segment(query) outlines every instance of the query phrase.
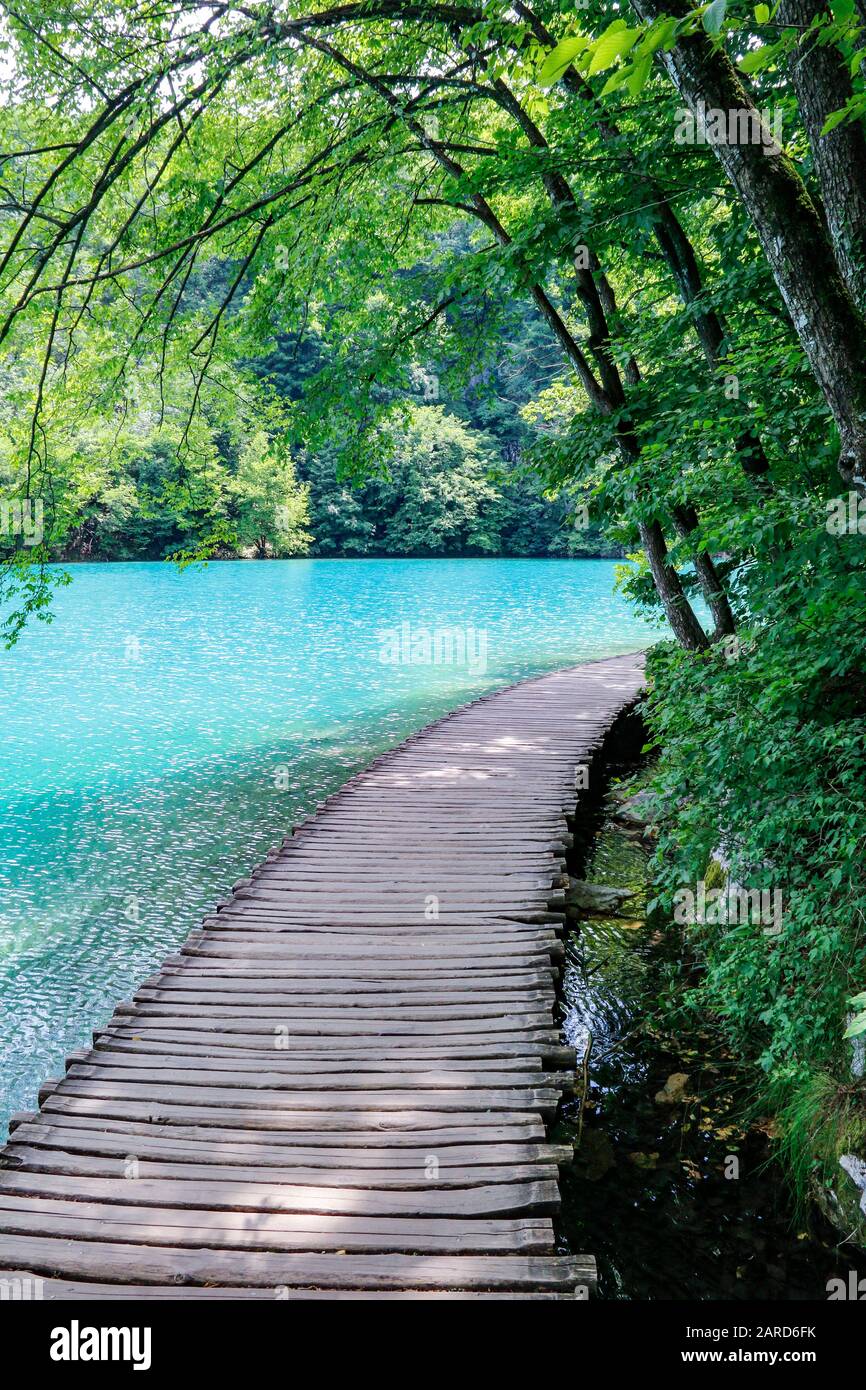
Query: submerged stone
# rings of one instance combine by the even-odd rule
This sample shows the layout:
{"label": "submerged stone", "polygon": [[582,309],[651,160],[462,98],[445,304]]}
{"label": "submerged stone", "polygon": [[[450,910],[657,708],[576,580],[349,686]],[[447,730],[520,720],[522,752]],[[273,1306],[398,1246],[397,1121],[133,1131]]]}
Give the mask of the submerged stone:
{"label": "submerged stone", "polygon": [[590,883],[577,879],[571,879],[565,895],[566,911],[604,914],[617,912],[624,902],[636,895],[636,890]]}
{"label": "submerged stone", "polygon": [[674,1073],[669,1075],[662,1090],[656,1093],[654,1099],[656,1103],[662,1105],[673,1105],[685,1102],[688,1098],[686,1091],[690,1075],[683,1073]]}

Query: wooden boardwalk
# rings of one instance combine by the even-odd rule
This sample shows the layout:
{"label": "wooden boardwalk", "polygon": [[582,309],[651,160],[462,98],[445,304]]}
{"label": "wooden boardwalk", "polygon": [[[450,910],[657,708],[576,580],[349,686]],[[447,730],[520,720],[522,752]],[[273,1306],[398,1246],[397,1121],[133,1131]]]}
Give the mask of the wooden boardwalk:
{"label": "wooden boardwalk", "polygon": [[575,1059],[554,1028],[555,978],[562,948],[566,821],[577,800],[574,777],[642,684],[642,658],[625,655],[517,685],[464,707],[385,754],[333,796],[252,874],[94,1039],[94,1048],[72,1056],[64,1079],[45,1083],[38,1113],[13,1118],[9,1143],[0,1153],[0,1280],[42,1278],[37,1295],[48,1298],[559,1298],[581,1296],[595,1277],[592,1258],[556,1256],[551,1216],[559,1204],[557,1168],[572,1152],[547,1142],[546,1126],[572,1082]]}

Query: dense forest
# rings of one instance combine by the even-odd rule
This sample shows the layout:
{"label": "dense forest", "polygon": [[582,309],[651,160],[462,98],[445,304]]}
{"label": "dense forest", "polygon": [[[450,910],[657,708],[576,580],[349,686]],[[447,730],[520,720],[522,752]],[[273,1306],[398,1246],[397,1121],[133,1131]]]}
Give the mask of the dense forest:
{"label": "dense forest", "polygon": [[666,617],[673,637],[651,652],[646,715],[658,760],[657,902],[717,871],[732,883],[782,894],[780,923],[695,924],[690,936],[699,975],[683,973],[683,1004],[712,1020],[753,1068],[756,1112],[773,1114],[801,1194],[834,1184],[840,1155],[863,1148],[866,1120],[859,1036],[866,1027],[866,700],[864,566],[866,519],[866,13],[861,0],[714,1],[694,7],[683,0],[414,3],[380,0],[311,9],[298,0],[176,1],[158,9],[141,0],[21,0],[5,19],[17,77],[2,122],[0,337],[2,471],[8,500],[38,500],[45,520],[18,545],[6,502],[6,636],[49,611],[58,552],[198,556],[229,553],[581,554],[580,540],[636,557],[627,587],[634,604]]}
{"label": "dense forest", "polygon": [[[443,365],[431,360],[415,364],[405,390],[390,392],[393,405],[401,408],[390,429],[371,436],[365,476],[345,476],[339,442],[313,449],[283,441],[279,445],[265,432],[238,441],[222,430],[216,434],[210,481],[220,494],[208,517],[218,516],[226,529],[213,557],[360,556],[622,556],[623,550],[563,495],[551,493],[525,458],[539,433],[522,415],[538,388],[557,375],[558,364],[536,315],[514,306],[514,334],[490,369],[450,391],[443,385]],[[123,449],[109,449],[104,435],[83,445],[75,521],[51,551],[60,560],[164,559],[196,545],[202,517],[175,486],[180,460],[160,430],[147,421]],[[299,400],[308,376],[327,367],[327,346],[309,329],[305,334],[278,334],[272,352],[248,364],[257,381],[273,390],[280,404]],[[228,265],[211,268],[226,283]]]}

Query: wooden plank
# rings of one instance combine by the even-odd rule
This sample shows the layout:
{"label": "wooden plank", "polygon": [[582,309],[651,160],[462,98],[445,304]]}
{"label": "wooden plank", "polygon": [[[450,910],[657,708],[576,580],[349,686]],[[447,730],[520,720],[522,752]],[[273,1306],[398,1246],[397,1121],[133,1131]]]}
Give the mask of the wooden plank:
{"label": "wooden plank", "polygon": [[392,1020],[397,1019],[428,1020],[501,1018],[505,1011],[520,1023],[531,1018],[533,1026],[550,1026],[552,1022],[549,997],[528,998],[482,999],[470,994],[465,1002],[442,1002],[428,1003],[414,995],[406,1001],[380,996],[371,1003],[362,997],[337,1003],[331,1007],[321,1004],[298,1001],[292,996],[276,995],[207,993],[194,990],[170,993],[165,998],[159,990],[139,990],[134,998],[143,1016],[200,1012],[205,1009],[211,1017],[273,1018],[281,1022],[330,1019],[345,1020],[348,1013],[364,1023],[369,1018]]}
{"label": "wooden plank", "polygon": [[[39,1299],[48,1302],[73,1301],[128,1300],[136,1303],[152,1301],[192,1302],[205,1301],[274,1301],[274,1290],[267,1287],[206,1286],[156,1285],[122,1285],[115,1283],[94,1283],[57,1279],[39,1279]],[[279,1297],[288,1301],[497,1301],[518,1299],[522,1301],[562,1301],[574,1299],[574,1292],[539,1292],[534,1290],[515,1292],[463,1290],[370,1290],[285,1288],[280,1286]],[[35,1283],[27,1270],[1,1270],[0,1278],[11,1289],[25,1281],[28,1288]],[[584,1273],[580,1282],[585,1289],[594,1286],[594,1265],[592,1265],[593,1279]]]}
{"label": "wooden plank", "polygon": [[196,1050],[214,1057],[226,1050],[260,1056],[284,1053],[302,1058],[392,1059],[508,1058],[533,1056],[559,1066],[575,1066],[575,1051],[555,1041],[508,1034],[484,1035],[450,1035],[446,1038],[393,1034],[385,1036],[313,1037],[294,1034],[277,1038],[272,1028],[243,1032],[234,1027],[217,1029],[198,1026],[141,1028],[124,1017],[115,1020],[98,1035],[97,1048],[123,1046]]}
{"label": "wooden plank", "polygon": [[[271,1167],[252,1164],[235,1165],[225,1162],[218,1167],[192,1160],[182,1162],[145,1158],[137,1153],[111,1157],[10,1142],[6,1151],[6,1161],[24,1167],[30,1173],[63,1174],[74,1177],[124,1178],[133,1183],[146,1179],[162,1179],[181,1183],[219,1180],[232,1183],[265,1184],[270,1192],[276,1175]],[[557,1173],[553,1165],[511,1162],[506,1165],[490,1164],[440,1168],[435,1155],[419,1154],[415,1166],[355,1168],[346,1163],[342,1168],[297,1167],[291,1172],[292,1183],[303,1186],[405,1191],[484,1186],[497,1182],[518,1183],[556,1182]]]}
{"label": "wooden plank", "polygon": [[[284,993],[311,996],[324,995],[330,997],[346,994],[352,997],[364,994],[383,995],[383,976],[299,975],[289,969],[226,965],[221,962],[201,962],[190,959],[186,969],[168,971],[149,977],[153,987],[165,991],[190,988],[222,991]],[[434,1000],[443,994],[471,995],[475,998],[482,989],[486,995],[510,1002],[515,994],[539,995],[550,1000],[550,971],[534,972],[512,972],[500,975],[474,974],[470,986],[464,975],[407,975],[390,977],[388,996],[408,997],[416,994]]]}
{"label": "wooden plank", "polygon": [[434,1120],[426,1127],[408,1129],[358,1129],[322,1132],[301,1128],[287,1129],[218,1123],[222,1113],[213,1111],[213,1123],[196,1119],[188,1121],[176,1112],[167,1120],[123,1113],[101,1113],[108,1107],[96,1104],[94,1109],[42,1111],[32,1123],[41,1128],[86,1131],[90,1134],[131,1134],[156,1143],[190,1140],[207,1148],[216,1163],[225,1146],[279,1147],[287,1157],[282,1161],[291,1166],[293,1155],[343,1153],[347,1163],[362,1164],[366,1156],[374,1165],[384,1153],[395,1163],[402,1152],[406,1162],[417,1162],[415,1150],[434,1148],[439,1161],[464,1161],[461,1155],[503,1146],[536,1149],[539,1161],[561,1161],[563,1146],[547,1145],[542,1127],[530,1130],[525,1123],[519,1126],[486,1126],[480,1130],[464,1124],[443,1125]]}
{"label": "wooden plank", "polygon": [[[534,1015],[486,1019],[428,1020],[364,1018],[347,1020],[343,1017],[333,1020],[295,1019],[289,1031],[292,1040],[326,1038],[348,1040],[355,1044],[362,1038],[405,1037],[415,1039],[433,1039],[484,1040],[501,1033],[503,1040],[519,1043],[523,1040],[556,1043],[559,1036],[553,1028],[538,1025]],[[133,1013],[135,1031],[144,1035],[151,1031],[182,1030],[186,1029],[216,1034],[239,1033],[269,1035],[272,1039],[288,1024],[287,1014],[275,1012],[265,1018],[252,1017],[249,1011],[239,1010],[233,1015],[225,1005],[221,1011],[199,1010],[187,1014],[159,1006],[139,1006]]]}
{"label": "wooden plank", "polygon": [[[419,1157],[418,1151],[392,1148],[367,1149],[280,1144],[272,1135],[265,1144],[246,1132],[172,1128],[170,1132],[128,1122],[103,1130],[66,1117],[61,1125],[46,1123],[44,1115],[39,1121],[16,1128],[13,1143],[63,1149],[68,1152],[113,1155],[126,1158],[134,1151],[136,1157],[205,1163],[213,1165],[241,1164],[288,1169],[297,1167],[371,1169],[380,1167],[416,1169],[426,1164],[426,1155]],[[557,1164],[571,1161],[573,1153],[571,1145],[505,1143],[437,1145],[435,1157],[440,1170],[497,1164]]]}
{"label": "wooden plank", "polygon": [[480,1138],[499,1141],[543,1140],[547,1134],[542,1120],[532,1112],[442,1112],[416,1109],[390,1113],[369,1107],[358,1112],[272,1110],[259,1103],[255,1108],[216,1107],[203,1104],[174,1104],[149,1100],[54,1093],[46,1097],[42,1109],[53,1116],[71,1114],[115,1117],[162,1125],[192,1124],[300,1134],[339,1135],[340,1144],[351,1143],[353,1134],[365,1145],[404,1144],[415,1146],[420,1142],[434,1144],[437,1136],[456,1135],[450,1142]]}
{"label": "wooden plank", "polygon": [[553,1253],[553,1228],[549,1219],[470,1220],[339,1217],[260,1212],[252,1219],[249,1213],[199,1210],[192,1212],[171,1207],[142,1209],[137,1207],[0,1194],[0,1232],[83,1240],[100,1240],[133,1244],[287,1251],[343,1251],[347,1253],[404,1252],[411,1253]]}
{"label": "wooden plank", "polygon": [[186,1282],[200,1284],[216,1282],[284,1288],[313,1287],[320,1289],[492,1289],[573,1290],[586,1264],[569,1256],[429,1256],[422,1259],[398,1254],[358,1256],[348,1260],[338,1255],[309,1253],[301,1256],[244,1251],[240,1257],[235,1252],[137,1246],[133,1264],[128,1246],[112,1242],[82,1241],[11,1235],[4,1239],[4,1253],[17,1270],[49,1269],[53,1275],[117,1282]]}
{"label": "wooden plank", "polygon": [[130,1055],[100,1052],[88,1064],[74,1064],[67,1074],[76,1079],[116,1080],[122,1084],[147,1082],[155,1078],[162,1084],[177,1083],[203,1084],[207,1080],[221,1085],[260,1089],[361,1090],[377,1093],[381,1090],[405,1088],[428,1090],[539,1088],[541,1084],[560,1090],[571,1084],[572,1078],[558,1073],[534,1072],[487,1072],[424,1070],[415,1066],[402,1072],[368,1071],[358,1072],[343,1070],[305,1072],[296,1070],[290,1062],[282,1069],[263,1070],[263,1063],[230,1068],[208,1059],[175,1058],[149,1054]]}
{"label": "wooden plank", "polygon": [[[225,1054],[202,1056],[198,1050],[174,1051],[166,1047],[131,1040],[126,1050],[119,1039],[111,1046],[104,1046],[86,1054],[86,1063],[73,1058],[69,1066],[89,1067],[112,1066],[150,1071],[167,1067],[200,1073],[231,1071],[235,1073],[261,1075],[263,1067],[298,1077],[337,1077],[337,1085],[348,1079],[352,1085],[368,1075],[372,1084],[406,1084],[407,1075],[418,1077],[421,1084],[457,1085],[464,1084],[534,1084],[547,1079],[552,1084],[564,1084],[566,1075],[542,1072],[539,1058],[461,1058],[424,1061],[416,1056],[387,1058],[377,1056],[348,1059],[342,1054],[307,1060],[307,1056],[269,1050],[267,1057]],[[382,1083],[384,1073],[393,1080]]]}
{"label": "wooden plank", "polygon": [[93,1054],[85,1054],[93,1065],[104,1050],[157,1055],[169,1053],[213,1061],[215,1065],[245,1059],[269,1064],[272,1059],[291,1058],[305,1069],[311,1069],[316,1062],[321,1062],[325,1070],[350,1068],[354,1071],[392,1067],[405,1070],[418,1063],[418,1070],[438,1066],[467,1068],[474,1064],[488,1069],[529,1067],[540,1070],[544,1064],[573,1070],[577,1058],[573,1049],[530,1042],[445,1041],[393,1037],[383,1038],[377,1047],[377,1039],[344,1040],[282,1037],[277,1047],[273,1033],[216,1035],[188,1030],[161,1030],[137,1031],[134,1026],[124,1028],[112,1026],[99,1035]]}
{"label": "wooden plank", "polygon": [[154,1078],[128,1079],[117,1085],[108,1080],[77,1080],[71,1073],[57,1091],[57,1096],[102,1097],[111,1098],[119,1094],[144,1097],[157,1104],[190,1104],[237,1108],[265,1106],[273,1110],[346,1113],[367,1112],[373,1104],[380,1112],[395,1111],[400,1112],[423,1105],[436,1112],[551,1112],[559,1099],[555,1088],[440,1090],[419,1091],[410,1089],[376,1091],[372,1097],[368,1092],[261,1089],[247,1085],[169,1084]]}
{"label": "wooden plank", "polygon": [[352,1215],[471,1217],[553,1213],[560,1206],[556,1180],[472,1185],[456,1188],[431,1184],[419,1190],[364,1189],[287,1183],[222,1181],[216,1178],[187,1181],[178,1179],[77,1176],[29,1171],[0,1171],[0,1192],[73,1199],[81,1198],[146,1207],[151,1206],[255,1212],[264,1211]]}

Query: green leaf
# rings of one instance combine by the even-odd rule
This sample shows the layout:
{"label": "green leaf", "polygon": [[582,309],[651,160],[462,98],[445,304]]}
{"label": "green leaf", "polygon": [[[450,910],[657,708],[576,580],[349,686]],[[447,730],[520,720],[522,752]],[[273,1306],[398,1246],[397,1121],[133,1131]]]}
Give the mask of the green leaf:
{"label": "green leaf", "polygon": [[610,27],[598,40],[594,47],[592,59],[589,68],[589,75],[594,75],[603,71],[612,66],[616,59],[628,53],[640,36],[640,31],[621,28]]}
{"label": "green leaf", "polygon": [[632,97],[636,97],[640,92],[646,83],[652,66],[652,55],[648,55],[617,69],[609,76],[599,95],[603,96],[625,86]]}
{"label": "green leaf", "polygon": [[838,24],[846,24],[853,17],[855,10],[854,0],[830,0],[830,9],[834,18]]}
{"label": "green leaf", "polygon": [[858,1036],[866,1031],[866,1011],[863,1011],[853,1019],[843,1035],[844,1039],[849,1039]]}
{"label": "green leaf", "polygon": [[589,44],[589,38],[584,35],[577,35],[562,40],[547,56],[538,75],[541,86],[551,86],[557,81],[571,64],[574,58],[584,50]]}
{"label": "green leaf", "polygon": [[738,62],[738,66],[741,71],[748,74],[759,71],[768,66],[775,59],[776,45],[766,45],[759,48],[751,50],[744,55]]}
{"label": "green leaf", "polygon": [[701,18],[704,29],[711,34],[716,34],[720,31],[725,15],[727,0],[713,0],[703,12]]}
{"label": "green leaf", "polygon": [[617,68],[607,80],[602,89],[600,95],[604,96],[616,90],[624,85],[628,79],[632,71],[632,66]]}
{"label": "green leaf", "polygon": [[649,77],[653,60],[650,54],[639,59],[633,64],[626,85],[631,97],[637,97],[645,85]]}
{"label": "green leaf", "polygon": [[761,24],[765,24],[769,22],[770,18],[770,7],[766,4],[759,4],[755,6],[754,14],[756,23]]}
{"label": "green leaf", "polygon": [[850,115],[847,106],[836,110],[828,116],[822,128],[821,134],[826,135],[842,123]]}
{"label": "green leaf", "polygon": [[635,51],[642,56],[651,55],[661,47],[667,47],[673,38],[680,22],[675,18],[668,17],[654,22],[644,36]]}

